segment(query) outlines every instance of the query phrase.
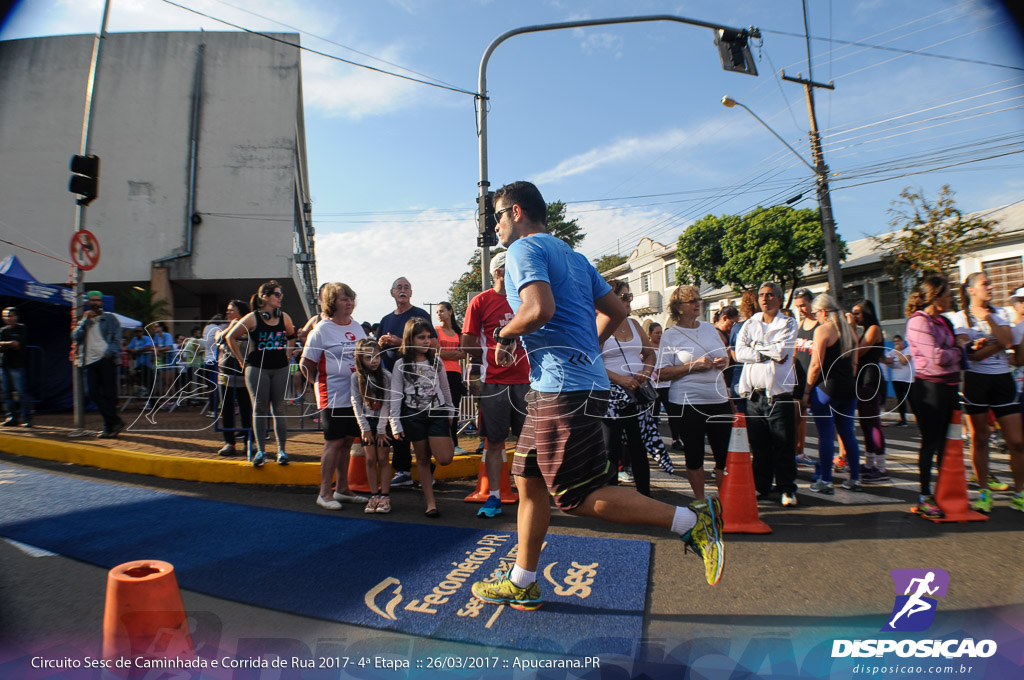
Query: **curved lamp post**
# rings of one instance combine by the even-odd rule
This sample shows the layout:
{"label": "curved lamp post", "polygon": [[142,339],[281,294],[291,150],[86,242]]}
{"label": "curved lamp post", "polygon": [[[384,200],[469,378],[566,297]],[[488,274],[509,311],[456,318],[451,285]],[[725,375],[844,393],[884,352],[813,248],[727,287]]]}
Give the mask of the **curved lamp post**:
{"label": "curved lamp post", "polygon": [[817,165],[812,165],[749,107],[726,95],[721,100],[722,105],[728,108],[739,106],[748,112],[780,141],[816,175],[817,194],[823,233],[827,274],[830,291],[837,303],[842,307],[843,299],[842,276],[834,221],[831,206],[828,181],[828,168],[823,159],[819,143],[816,137],[812,134],[812,149]]}

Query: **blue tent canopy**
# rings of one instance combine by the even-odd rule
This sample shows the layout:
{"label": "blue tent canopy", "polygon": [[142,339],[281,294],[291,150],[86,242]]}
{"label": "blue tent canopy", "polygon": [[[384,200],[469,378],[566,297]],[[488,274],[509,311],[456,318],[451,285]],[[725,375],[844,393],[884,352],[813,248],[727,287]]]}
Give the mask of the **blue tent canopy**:
{"label": "blue tent canopy", "polygon": [[[26,326],[28,333],[28,391],[32,396],[35,407],[40,410],[60,410],[70,408],[72,401],[72,370],[69,358],[70,342],[71,306],[73,302],[73,291],[65,286],[40,283],[14,255],[9,255],[0,262],[0,297],[3,306],[12,305],[18,307],[19,321]],[[114,299],[112,295],[104,295],[104,309],[112,312]]]}
{"label": "blue tent canopy", "polygon": [[[11,254],[0,261],[0,295],[32,300],[47,303],[69,306],[73,303],[74,293],[72,289],[62,286],[41,283],[29,272],[15,255]],[[104,295],[104,311],[113,311],[114,299],[112,295]]]}

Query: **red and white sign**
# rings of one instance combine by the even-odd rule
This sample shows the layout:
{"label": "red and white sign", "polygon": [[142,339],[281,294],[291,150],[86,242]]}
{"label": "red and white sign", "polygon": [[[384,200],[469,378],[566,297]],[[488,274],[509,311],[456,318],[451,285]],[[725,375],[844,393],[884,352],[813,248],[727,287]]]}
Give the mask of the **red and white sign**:
{"label": "red and white sign", "polygon": [[97,265],[100,258],[100,246],[98,240],[94,234],[87,230],[82,230],[76,231],[72,238],[70,244],[70,252],[72,260],[78,268],[87,271],[91,270]]}

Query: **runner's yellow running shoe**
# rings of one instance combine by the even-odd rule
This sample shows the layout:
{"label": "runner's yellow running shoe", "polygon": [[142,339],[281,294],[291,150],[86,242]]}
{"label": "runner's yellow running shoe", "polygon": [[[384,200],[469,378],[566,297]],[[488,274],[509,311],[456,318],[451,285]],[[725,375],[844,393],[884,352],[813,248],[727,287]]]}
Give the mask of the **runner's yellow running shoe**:
{"label": "runner's yellow running shoe", "polygon": [[493,575],[499,578],[491,583],[483,581],[473,583],[471,589],[474,596],[482,601],[495,604],[506,604],[515,609],[529,611],[539,609],[543,605],[539,586],[536,581],[526,588],[520,588],[510,581],[512,566],[506,572],[496,571]]}
{"label": "runner's yellow running shoe", "polygon": [[1010,507],[1015,510],[1019,511],[1024,512],[1024,492],[1012,495],[1010,502]]}
{"label": "runner's yellow running shoe", "polygon": [[[987,486],[988,490],[999,492],[1007,491],[1009,488],[1009,483],[1001,482],[993,475],[989,474],[987,478],[988,479]],[[969,481],[977,486],[978,480],[976,475],[972,474]]]}
{"label": "runner's yellow running shoe", "polygon": [[704,561],[707,582],[713,586],[719,582],[724,568],[724,546],[722,540],[722,527],[721,504],[717,497],[695,501],[687,507],[697,515],[696,524],[691,530],[681,537],[686,547],[694,550]]}
{"label": "runner's yellow running shoe", "polygon": [[983,489],[980,493],[978,500],[974,502],[972,509],[985,514],[991,513],[992,507],[992,500],[991,491]]}

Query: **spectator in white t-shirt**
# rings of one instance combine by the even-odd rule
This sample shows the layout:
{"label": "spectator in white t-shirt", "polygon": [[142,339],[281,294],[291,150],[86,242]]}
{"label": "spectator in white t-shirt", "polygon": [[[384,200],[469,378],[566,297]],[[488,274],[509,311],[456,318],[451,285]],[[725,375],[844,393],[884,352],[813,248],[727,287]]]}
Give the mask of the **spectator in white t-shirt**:
{"label": "spectator in white t-shirt", "polygon": [[[327,318],[313,328],[306,338],[301,361],[301,369],[314,388],[323,426],[325,443],[321,459],[321,485],[316,504],[328,510],[341,510],[341,502],[365,503],[370,499],[351,493],[348,482],[349,457],[353,440],[362,434],[351,403],[351,378],[355,370],[355,346],[365,335],[362,326],[351,317],[356,303],[356,294],[346,283],[330,283],[323,288],[321,297],[322,311]],[[337,480],[332,496],[332,484],[336,473]]]}
{"label": "spectator in white t-shirt", "polygon": [[1018,495],[1024,488],[1024,431],[1018,395],[1006,349],[1013,348],[1011,324],[1003,309],[992,305],[993,291],[992,283],[984,272],[974,272],[967,277],[961,287],[961,311],[954,314],[952,320],[958,344],[965,347],[967,362],[960,396],[971,427],[971,453],[975,477],[981,490],[979,499],[971,506],[979,512],[988,513],[992,507],[992,491],[1005,491],[1009,486],[990,474],[988,453],[990,427],[988,421],[989,409],[995,414],[1010,453]]}
{"label": "spectator in white t-shirt", "polygon": [[715,326],[700,320],[702,299],[696,286],[684,285],[676,288],[670,296],[669,313],[674,324],[663,333],[660,347],[661,365],[658,379],[670,382],[668,393],[671,417],[678,419],[677,431],[681,434],[689,483],[697,499],[704,499],[704,452],[706,438],[712,449],[716,486],[720,486],[725,469],[733,417],[723,373],[729,364],[728,350],[722,336]]}
{"label": "spectator in white t-shirt", "polygon": [[897,334],[893,336],[893,348],[888,350],[883,361],[889,368],[889,380],[892,385],[897,401],[897,408],[901,419],[895,427],[904,427],[908,425],[906,417],[906,408],[908,401],[909,390],[914,378],[912,358],[902,336]]}

